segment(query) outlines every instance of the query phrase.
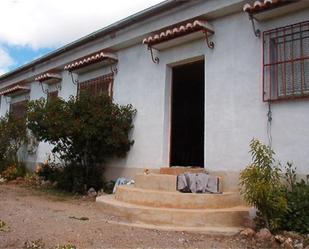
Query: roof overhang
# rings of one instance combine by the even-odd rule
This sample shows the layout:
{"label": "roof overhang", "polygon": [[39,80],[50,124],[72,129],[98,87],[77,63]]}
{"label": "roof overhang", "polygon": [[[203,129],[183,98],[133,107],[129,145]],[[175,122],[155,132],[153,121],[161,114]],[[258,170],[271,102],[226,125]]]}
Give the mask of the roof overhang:
{"label": "roof overhang", "polygon": [[[201,37],[206,33],[208,37],[210,35],[214,35],[214,30],[212,26],[208,22],[204,20],[192,20],[184,22],[172,26],[166,27],[163,29],[154,32],[143,40],[143,44],[159,49],[166,48],[178,42],[176,41],[182,42],[187,41]],[[166,45],[168,43],[171,45]],[[165,43],[165,45],[162,44]]]}
{"label": "roof overhang", "polygon": [[74,71],[91,65],[97,63],[104,61],[107,63],[105,64],[110,64],[114,63],[118,61],[118,58],[116,54],[109,52],[101,51],[94,54],[89,55],[76,60],[66,65],[65,65],[64,69],[70,71]]}
{"label": "roof overhang", "polygon": [[47,83],[47,84],[56,82],[61,81],[62,78],[60,74],[48,72],[46,73],[44,73],[36,77],[35,76],[35,81]]}
{"label": "roof overhang", "polygon": [[101,29],[90,34],[75,41],[64,46],[41,57],[35,60],[28,63],[0,76],[0,81],[1,81],[13,75],[35,67],[36,65],[47,61],[50,59],[83,45],[87,43],[95,40],[99,38],[115,32],[129,26],[150,18],[154,16],[170,10],[180,6],[188,3],[188,0],[166,0],[164,1],[121,20]]}
{"label": "roof overhang", "polygon": [[282,16],[286,14],[301,10],[309,7],[309,1],[299,0],[256,0],[250,4],[248,3],[243,6],[243,11],[248,13],[250,16],[254,16],[254,19],[261,21],[277,17]]}
{"label": "roof overhang", "polygon": [[0,95],[6,96],[9,97],[17,95],[20,95],[24,93],[28,93],[30,92],[30,88],[29,87],[17,84],[18,85],[13,86],[0,90]]}

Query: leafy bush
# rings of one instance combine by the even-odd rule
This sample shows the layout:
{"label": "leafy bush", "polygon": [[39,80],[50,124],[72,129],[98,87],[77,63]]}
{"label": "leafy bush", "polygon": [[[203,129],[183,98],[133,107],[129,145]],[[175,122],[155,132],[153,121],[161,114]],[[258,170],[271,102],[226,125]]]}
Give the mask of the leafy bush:
{"label": "leafy bush", "polygon": [[116,157],[124,157],[134,143],[129,137],[129,133],[133,127],[132,122],[136,112],[131,105],[121,106],[116,104],[106,95],[93,96],[82,92],[78,98],[72,97],[67,101],[57,98],[52,99],[48,101],[42,99],[30,102],[28,108],[28,126],[38,140],[48,142],[54,145],[53,151],[64,163],[64,167],[61,169],[62,173],[57,180],[58,184],[67,190],[80,192],[90,187],[101,188],[103,183],[102,176],[102,170],[104,162],[109,158]]}
{"label": "leafy bush", "polygon": [[280,176],[281,171],[280,167],[274,164],[274,151],[269,146],[263,145],[258,139],[253,139],[250,144],[251,150],[250,150],[252,157],[252,164],[241,172],[240,177],[241,192],[243,195],[245,201],[258,209],[256,221],[257,227],[266,227],[272,230],[280,229],[280,220],[287,211],[287,201],[284,194],[284,186],[281,181]]}
{"label": "leafy bush", "polygon": [[54,182],[58,180],[60,176],[62,170],[61,165],[55,163],[48,160],[48,161],[43,164],[36,167],[35,172],[39,177],[46,181]]}
{"label": "leafy bush", "polygon": [[17,177],[21,177],[25,176],[25,175],[27,171],[25,165],[22,163],[16,163],[9,166],[1,173],[2,177],[9,181],[12,180],[16,179]]}
{"label": "leafy bush", "polygon": [[294,231],[305,234],[309,234],[309,185],[307,181],[307,183],[302,179],[299,181],[297,180],[296,169],[291,163],[288,163],[286,168],[285,179],[287,183],[286,188],[286,197],[288,206],[288,210],[282,219],[281,225],[283,230]]}
{"label": "leafy bush", "polygon": [[17,175],[22,176],[18,173],[24,172],[24,166],[19,162],[18,155],[18,151],[23,145],[27,143],[28,139],[27,131],[26,126],[26,122],[25,118],[19,118],[14,116],[10,114],[6,114],[4,117],[0,118],[0,175],[7,167],[11,166],[11,171],[13,171],[14,166],[18,172]]}

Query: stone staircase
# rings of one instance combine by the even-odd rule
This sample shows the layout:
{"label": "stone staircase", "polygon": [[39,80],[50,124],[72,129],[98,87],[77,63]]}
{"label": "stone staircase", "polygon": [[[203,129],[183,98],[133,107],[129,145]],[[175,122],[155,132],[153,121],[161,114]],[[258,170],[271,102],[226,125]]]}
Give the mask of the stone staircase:
{"label": "stone staircase", "polygon": [[189,171],[194,172],[200,172],[204,169],[172,168],[163,168],[158,172],[151,172],[147,174],[139,174],[135,176],[135,185],[124,185],[118,187],[115,195],[111,195],[101,196],[96,199],[97,203],[104,209],[104,211],[121,219],[128,225],[150,228],[167,230],[186,231],[225,233],[231,234],[236,233],[245,227],[250,225],[249,212],[249,208],[245,206],[237,192],[224,192],[221,194],[205,194],[183,193],[176,191],[176,178],[178,174]]}

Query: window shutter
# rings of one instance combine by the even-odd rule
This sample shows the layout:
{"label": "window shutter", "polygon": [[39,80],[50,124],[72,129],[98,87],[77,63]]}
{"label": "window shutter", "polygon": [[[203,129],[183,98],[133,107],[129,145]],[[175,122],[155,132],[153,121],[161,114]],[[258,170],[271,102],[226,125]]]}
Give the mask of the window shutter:
{"label": "window shutter", "polygon": [[26,105],[27,107],[28,100],[24,100],[26,101],[22,101],[14,103],[10,105],[10,113],[14,116],[18,118],[22,118],[26,116]]}
{"label": "window shutter", "polygon": [[79,95],[81,91],[86,91],[93,96],[96,96],[101,94],[106,93],[111,97],[112,97],[112,90],[113,82],[114,78],[112,73],[106,75],[95,78],[82,82],[81,81],[78,85],[78,95]]}

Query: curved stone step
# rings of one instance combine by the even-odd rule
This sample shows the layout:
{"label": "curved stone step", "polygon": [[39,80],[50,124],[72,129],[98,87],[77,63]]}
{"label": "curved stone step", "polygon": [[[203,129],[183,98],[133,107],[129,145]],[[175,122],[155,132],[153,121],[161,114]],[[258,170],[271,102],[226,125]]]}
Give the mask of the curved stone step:
{"label": "curved stone step", "polygon": [[116,200],[134,204],[155,207],[175,208],[188,209],[203,209],[228,208],[238,206],[242,204],[239,194],[235,192],[227,192],[220,194],[204,194],[184,193],[167,191],[151,190],[138,188],[132,185],[130,186],[124,185],[122,186],[118,186],[115,196]]}
{"label": "curved stone step", "polygon": [[174,166],[172,167],[164,167],[160,168],[160,172],[159,173],[161,174],[176,175],[176,176],[187,172],[194,173],[199,173],[206,172],[206,169],[199,167],[188,167]]}
{"label": "curved stone step", "polygon": [[149,174],[137,174],[135,177],[135,185],[137,188],[148,189],[156,190],[169,191],[176,191],[176,175],[160,174],[151,173]]}
{"label": "curved stone step", "polygon": [[216,234],[228,236],[232,236],[237,234],[245,228],[243,227],[206,227],[208,226],[200,227],[189,227],[177,226],[159,225],[151,225],[142,223],[126,222],[117,220],[117,221],[112,220],[108,220],[107,223],[116,225],[120,225],[139,228],[155,230],[169,231],[188,232],[199,233],[212,234]]}
{"label": "curved stone step", "polygon": [[151,225],[166,226],[196,227],[212,227],[216,228],[225,227],[244,227],[250,225],[249,212],[249,208],[241,206],[237,207],[221,209],[186,209],[164,208],[149,207],[122,202],[115,199],[114,195],[107,196],[101,196],[96,199],[97,203],[104,209],[104,212],[120,217],[130,222],[147,224]]}
{"label": "curved stone step", "polygon": [[[137,174],[135,177],[135,185],[137,188],[153,190],[170,191],[174,191],[174,192],[178,191],[176,189],[177,177],[176,175],[164,174],[148,173],[150,174]],[[221,179],[219,184],[221,185],[219,187],[220,191],[224,191],[222,186],[222,179]]]}

